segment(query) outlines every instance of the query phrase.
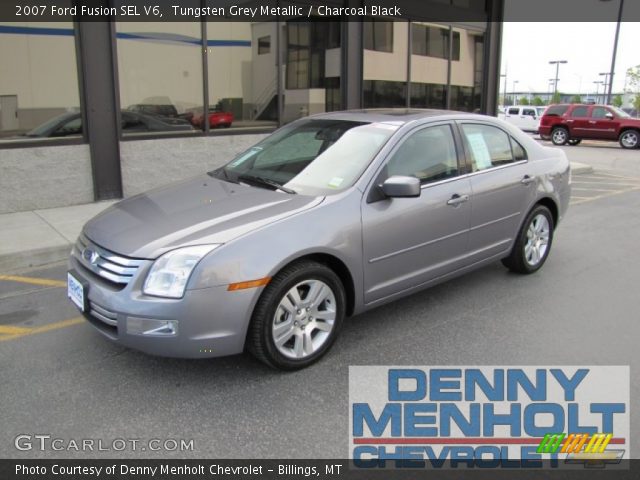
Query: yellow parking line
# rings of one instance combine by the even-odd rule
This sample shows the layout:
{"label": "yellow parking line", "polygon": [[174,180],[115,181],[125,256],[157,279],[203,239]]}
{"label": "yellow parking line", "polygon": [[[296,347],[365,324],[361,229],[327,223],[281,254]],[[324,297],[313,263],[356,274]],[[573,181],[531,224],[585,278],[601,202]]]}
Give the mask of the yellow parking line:
{"label": "yellow parking line", "polygon": [[32,328],[20,327],[10,326],[0,325],[0,334],[5,334],[12,335],[28,333],[31,329]]}
{"label": "yellow parking line", "polygon": [[9,275],[0,275],[0,280],[7,281],[37,285],[53,287],[66,287],[67,283],[64,281],[45,279],[30,277],[19,276]]}
{"label": "yellow parking line", "polygon": [[[64,328],[83,323],[85,319],[82,317],[76,317],[58,322],[50,323],[39,327],[31,328],[12,327],[22,330],[21,334],[17,332],[13,334],[0,336],[0,342],[16,339],[36,334],[43,333]],[[3,333],[0,329],[0,333]]]}

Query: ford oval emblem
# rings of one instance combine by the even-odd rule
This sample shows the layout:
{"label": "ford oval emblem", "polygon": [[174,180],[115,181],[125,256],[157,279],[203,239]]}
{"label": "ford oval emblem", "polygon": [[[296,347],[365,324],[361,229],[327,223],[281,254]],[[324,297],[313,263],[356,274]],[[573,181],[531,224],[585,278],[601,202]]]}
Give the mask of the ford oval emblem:
{"label": "ford oval emblem", "polygon": [[88,262],[95,265],[99,257],[98,253],[89,248],[85,248],[82,253],[83,258]]}

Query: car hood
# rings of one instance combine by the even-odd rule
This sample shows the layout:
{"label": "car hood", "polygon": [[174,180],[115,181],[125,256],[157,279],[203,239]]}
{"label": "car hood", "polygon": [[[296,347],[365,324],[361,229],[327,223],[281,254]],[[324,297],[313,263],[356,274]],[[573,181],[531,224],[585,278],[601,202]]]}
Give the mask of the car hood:
{"label": "car hood", "polygon": [[169,250],[183,246],[205,244],[224,243],[268,224],[318,205],[325,198],[290,194],[221,181],[205,174],[188,180],[163,187],[130,198],[117,203],[89,221],[82,232],[94,243],[115,253],[129,257],[153,259]]}

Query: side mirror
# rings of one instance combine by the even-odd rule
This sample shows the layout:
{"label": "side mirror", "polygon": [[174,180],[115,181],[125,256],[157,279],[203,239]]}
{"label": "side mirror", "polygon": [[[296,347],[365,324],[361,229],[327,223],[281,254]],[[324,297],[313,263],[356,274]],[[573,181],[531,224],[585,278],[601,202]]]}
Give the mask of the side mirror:
{"label": "side mirror", "polygon": [[610,120],[613,120],[614,116],[611,112],[607,112],[605,115],[606,118]]}
{"label": "side mirror", "polygon": [[383,183],[382,188],[383,193],[389,198],[404,197],[419,197],[421,193],[421,186],[419,178],[408,176],[392,176]]}

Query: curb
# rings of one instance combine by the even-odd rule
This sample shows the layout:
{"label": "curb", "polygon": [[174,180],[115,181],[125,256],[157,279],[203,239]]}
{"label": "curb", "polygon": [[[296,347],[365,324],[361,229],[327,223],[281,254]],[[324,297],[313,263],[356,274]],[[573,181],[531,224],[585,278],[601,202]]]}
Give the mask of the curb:
{"label": "curb", "polygon": [[575,162],[570,162],[571,170],[572,174],[575,175],[593,173],[594,170],[592,166],[586,164]]}
{"label": "curb", "polygon": [[18,270],[24,270],[36,267],[42,267],[67,260],[72,247],[70,242],[69,244],[39,249],[35,249],[19,252],[0,255],[0,272],[10,272]]}

